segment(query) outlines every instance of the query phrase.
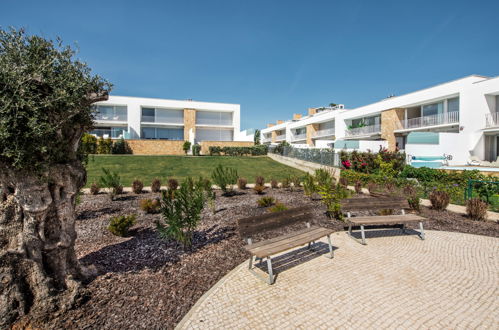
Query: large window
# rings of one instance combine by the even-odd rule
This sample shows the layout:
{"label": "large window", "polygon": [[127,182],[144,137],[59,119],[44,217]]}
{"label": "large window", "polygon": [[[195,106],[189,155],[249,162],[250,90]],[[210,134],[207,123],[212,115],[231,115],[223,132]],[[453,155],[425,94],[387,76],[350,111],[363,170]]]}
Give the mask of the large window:
{"label": "large window", "polygon": [[106,121],[127,121],[127,106],[114,106],[102,105],[98,105],[94,107],[95,111],[95,120]]}
{"label": "large window", "polygon": [[184,132],[183,128],[170,128],[150,127],[143,127],[141,130],[141,139],[153,139],[176,140],[184,140]]}
{"label": "large window", "polygon": [[203,125],[226,126],[233,126],[233,116],[232,112],[227,112],[205,111],[196,111],[196,125]]}
{"label": "large window", "polygon": [[183,124],[184,118],[184,111],[182,110],[169,109],[149,108],[142,108],[141,122],[146,123],[155,123],[178,124]]}
{"label": "large window", "polygon": [[459,112],[459,97],[456,98],[448,99],[448,112]]}
{"label": "large window", "polygon": [[372,117],[367,117],[363,118],[355,119],[352,120],[352,128],[362,127],[367,126],[379,125],[380,123],[380,116],[374,116]]}
{"label": "large window", "polygon": [[233,141],[233,130],[221,129],[196,128],[196,141]]}
{"label": "large window", "polygon": [[422,106],[422,112],[423,116],[431,116],[441,114],[443,111],[443,102],[439,102],[437,103],[425,105]]}
{"label": "large window", "polygon": [[317,129],[321,131],[324,130],[333,129],[335,128],[334,121],[331,121],[322,123],[319,124],[319,129]]}

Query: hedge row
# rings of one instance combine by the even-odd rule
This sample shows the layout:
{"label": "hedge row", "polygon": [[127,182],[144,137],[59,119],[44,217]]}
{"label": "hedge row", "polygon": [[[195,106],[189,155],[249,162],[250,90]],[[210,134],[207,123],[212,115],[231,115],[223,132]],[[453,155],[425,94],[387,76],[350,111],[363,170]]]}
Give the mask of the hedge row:
{"label": "hedge row", "polygon": [[265,145],[254,145],[256,146],[244,147],[228,147],[210,146],[209,151],[210,155],[241,156],[249,155],[254,156],[263,155],[267,155],[268,151],[268,147]]}

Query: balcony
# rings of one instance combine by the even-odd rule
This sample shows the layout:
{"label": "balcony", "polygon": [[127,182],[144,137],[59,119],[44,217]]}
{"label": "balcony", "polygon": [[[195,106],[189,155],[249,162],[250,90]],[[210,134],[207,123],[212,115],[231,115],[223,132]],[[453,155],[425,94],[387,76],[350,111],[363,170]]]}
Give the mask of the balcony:
{"label": "balcony", "polygon": [[330,136],[334,136],[335,134],[335,129],[333,128],[328,129],[318,130],[314,132],[312,137],[314,138],[318,138]]}
{"label": "balcony", "polygon": [[114,128],[101,129],[97,128],[89,132],[89,134],[96,136],[95,137],[107,139],[107,138],[116,139],[124,138],[128,138],[128,132],[126,132],[126,128],[120,129],[121,128],[116,128],[112,127]]}
{"label": "balcony", "polygon": [[381,125],[379,124],[375,124],[377,125],[372,125],[354,128],[352,128],[348,130],[346,130],[346,137],[350,137],[367,136],[380,134],[381,130]]}
{"label": "balcony", "polygon": [[455,124],[459,123],[459,111],[454,111],[452,112],[442,113],[434,115],[420,117],[407,119],[402,121],[403,129],[415,129],[433,126],[446,125],[451,124]]}
{"label": "balcony", "polygon": [[154,124],[175,125],[183,125],[184,121],[183,117],[169,116],[170,117],[164,116],[146,115],[142,115],[141,118],[141,123],[146,124]]}
{"label": "balcony", "polygon": [[276,141],[285,141],[286,139],[286,134],[280,134],[282,135],[277,135],[276,137]]}
{"label": "balcony", "polygon": [[125,110],[125,113],[115,112],[102,112],[104,113],[97,112],[95,115],[95,120],[98,121],[120,122],[127,122],[127,114]]}
{"label": "balcony", "polygon": [[270,143],[272,141],[271,137],[262,137],[261,142],[262,143]]}
{"label": "balcony", "polygon": [[305,141],[307,137],[307,134],[305,133],[300,134],[292,135],[292,142],[301,141]]}
{"label": "balcony", "polygon": [[499,112],[495,112],[495,113],[486,114],[486,128],[488,128],[499,127]]}

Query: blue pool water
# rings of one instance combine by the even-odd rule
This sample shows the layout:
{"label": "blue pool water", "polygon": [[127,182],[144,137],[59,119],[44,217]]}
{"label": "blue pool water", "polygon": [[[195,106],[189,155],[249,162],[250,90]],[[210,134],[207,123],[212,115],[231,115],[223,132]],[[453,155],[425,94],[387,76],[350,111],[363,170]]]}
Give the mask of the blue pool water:
{"label": "blue pool water", "polygon": [[443,167],[439,167],[439,169],[452,170],[475,170],[493,172],[499,172],[499,168],[494,167],[490,167],[472,166],[441,166]]}

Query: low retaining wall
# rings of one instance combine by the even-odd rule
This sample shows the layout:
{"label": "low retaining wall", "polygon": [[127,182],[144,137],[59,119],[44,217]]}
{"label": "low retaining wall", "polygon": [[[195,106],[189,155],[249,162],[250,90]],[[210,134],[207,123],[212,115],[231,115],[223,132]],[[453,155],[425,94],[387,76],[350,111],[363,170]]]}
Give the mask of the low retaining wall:
{"label": "low retaining wall", "polygon": [[127,143],[133,154],[138,155],[185,155],[183,148],[184,141],[162,140],[149,140],[144,139],[140,140],[126,140]]}
{"label": "low retaining wall", "polygon": [[203,141],[199,143],[201,146],[201,154],[204,155],[209,155],[209,147],[213,146],[214,147],[249,147],[254,146],[254,142],[246,141]]}
{"label": "low retaining wall", "polygon": [[322,165],[317,163],[310,162],[294,158],[288,157],[283,156],[271,153],[268,153],[268,157],[280,163],[306,172],[312,174],[318,169],[325,169],[330,171],[337,180],[339,180],[341,171],[339,168],[335,167]]}

